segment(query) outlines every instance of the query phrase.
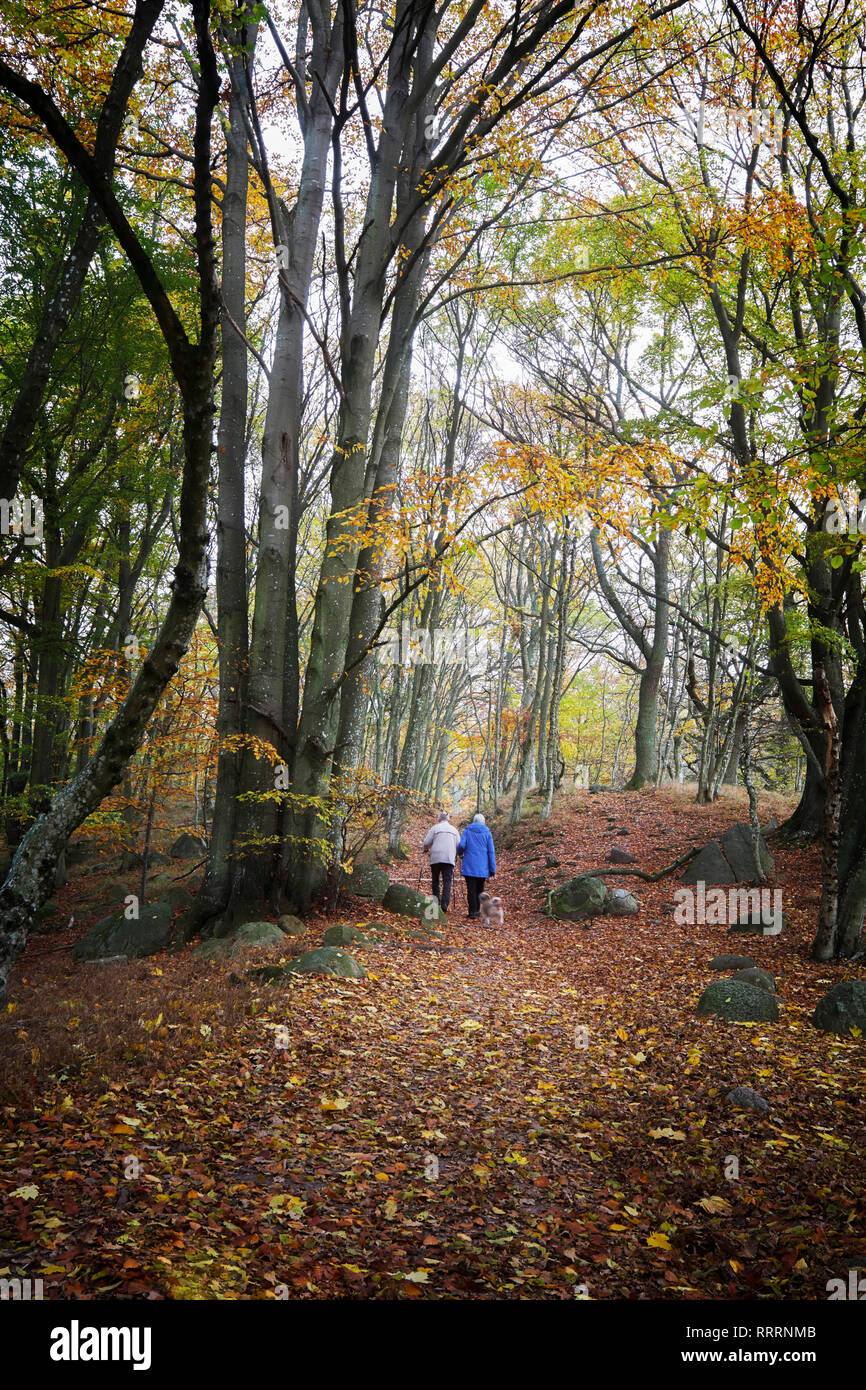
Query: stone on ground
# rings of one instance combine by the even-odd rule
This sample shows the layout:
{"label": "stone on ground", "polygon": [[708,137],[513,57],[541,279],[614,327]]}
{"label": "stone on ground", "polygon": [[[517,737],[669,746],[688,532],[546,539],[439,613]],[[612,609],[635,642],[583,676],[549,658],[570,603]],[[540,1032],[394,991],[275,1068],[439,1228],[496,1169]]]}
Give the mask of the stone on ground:
{"label": "stone on ground", "polygon": [[619,916],[629,916],[636,915],[639,910],[639,903],[635,896],[626,890],[619,888],[611,888],[606,892],[602,911],[602,915]]}
{"label": "stone on ground", "polygon": [[200,837],[184,831],[175,841],[169,851],[171,858],[176,859],[188,859],[201,857],[205,852],[207,847],[205,841]]}
{"label": "stone on ground", "polygon": [[849,1034],[852,1028],[857,1028],[866,1036],[866,979],[836,983],[821,999],[813,1012],[811,1022],[818,1029],[844,1035]]}
{"label": "stone on ground", "polygon": [[637,858],[626,851],[614,846],[607,855],[607,861],[612,864],[625,865],[637,863]]}
{"label": "stone on ground", "polygon": [[603,879],[590,875],[577,875],[548,892],[548,913],[553,918],[567,920],[582,920],[602,913],[607,892],[607,887]]}
{"label": "stone on ground", "polygon": [[303,954],[287,968],[288,972],[303,974],[312,974],[360,979],[366,978],[367,973],[363,966],[350,955],[337,947],[325,946]]}
{"label": "stone on ground", "polygon": [[[756,879],[756,875],[752,845],[752,832],[748,822],[739,822],[728,828],[721,837],[721,849],[738,882],[748,882]],[[774,859],[763,839],[763,835],[759,832],[758,844],[761,867],[765,876],[769,875],[774,869]]]}
{"label": "stone on ground", "polygon": [[136,958],[151,955],[165,948],[170,942],[172,931],[172,910],[167,903],[161,902],[141,908],[138,919],[128,919],[120,913],[102,919],[73,948],[73,959],[77,961],[103,959],[111,957]]}
{"label": "stone on ground", "polygon": [[427,922],[447,922],[447,917],[442,911],[436,899],[431,895],[423,893],[407,885],[395,882],[390,884],[383,900],[383,905],[386,910],[401,915],[415,918]]}
{"label": "stone on ground", "polygon": [[713,840],[703,847],[689,864],[681,876],[680,881],[686,884],[695,884],[699,882],[714,886],[731,884],[737,881],[731,867],[722,852],[719,841]]}
{"label": "stone on ground", "polygon": [[347,946],[356,943],[360,945],[369,943],[370,938],[356,928],[344,923],[338,923],[329,927],[324,934],[322,943],[326,946]]}
{"label": "stone on ground", "polygon": [[743,1086],[737,1086],[727,1094],[726,1099],[728,1103],[737,1108],[752,1110],[765,1114],[769,1112],[770,1107],[767,1101],[751,1088]]}
{"label": "stone on ground", "polygon": [[283,914],[278,919],[277,924],[286,935],[297,937],[305,935],[307,930],[305,923],[297,917],[291,914]]}
{"label": "stone on ground", "polygon": [[708,968],[714,970],[739,970],[757,966],[757,962],[748,956],[736,954],[720,954],[712,959],[708,964]]}
{"label": "stone on ground", "polygon": [[363,862],[355,865],[352,873],[345,876],[342,885],[347,893],[373,901],[382,902],[388,892],[391,882],[387,873],[375,863]]}
{"label": "stone on ground", "polygon": [[732,978],[745,981],[767,991],[772,994],[777,993],[774,979],[768,972],[756,966],[739,969]]}
{"label": "stone on ground", "polygon": [[728,979],[714,981],[704,990],[697,1004],[697,1014],[702,1015],[717,1015],[729,1021],[757,1021],[764,1022],[777,1021],[779,1016],[776,998],[764,989],[741,980]]}

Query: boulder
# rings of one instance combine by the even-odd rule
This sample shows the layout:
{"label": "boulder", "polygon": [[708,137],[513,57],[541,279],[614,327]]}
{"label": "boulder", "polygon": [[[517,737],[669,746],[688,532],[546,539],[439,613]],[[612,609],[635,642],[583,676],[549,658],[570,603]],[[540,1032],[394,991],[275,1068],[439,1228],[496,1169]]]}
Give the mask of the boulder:
{"label": "boulder", "polygon": [[261,948],[277,945],[285,949],[288,943],[286,935],[276,923],[265,921],[252,921],[239,926],[229,939],[235,947],[248,948]]}
{"label": "boulder", "polygon": [[370,939],[356,928],[346,924],[338,923],[329,927],[324,934],[322,943],[326,946],[349,946],[355,943],[360,945],[368,943]]}
{"label": "boulder", "polygon": [[375,863],[363,862],[354,866],[353,872],[344,876],[343,887],[347,893],[381,903],[388,892],[391,882],[387,873]]}
{"label": "boulder", "polygon": [[629,891],[619,888],[610,888],[606,893],[601,915],[620,916],[627,916],[636,915],[639,910],[638,900]]}
{"label": "boulder", "polygon": [[169,852],[171,859],[189,859],[202,857],[206,850],[206,842],[200,837],[184,831],[175,841],[172,845]]}
{"label": "boulder", "polygon": [[73,959],[77,961],[101,959],[112,957],[135,958],[148,956],[164,949],[170,942],[172,931],[172,911],[167,903],[162,902],[141,908],[138,919],[127,919],[122,912],[102,919],[73,948]]}
{"label": "boulder", "polygon": [[680,881],[687,884],[695,884],[699,882],[714,886],[731,884],[737,881],[735,876],[723,853],[719,841],[713,840],[703,847],[686,868],[681,877]]}
{"label": "boulder", "polygon": [[866,1036],[866,979],[836,983],[821,999],[813,1012],[811,1021],[816,1028],[843,1035],[849,1034],[852,1028],[857,1028]]}
{"label": "boulder", "polygon": [[548,868],[555,868],[559,867],[560,862],[553,854],[547,854],[545,857],[545,866]]}
{"label": "boulder", "polygon": [[751,957],[735,954],[722,954],[713,958],[708,964],[709,969],[720,971],[729,970],[740,970],[756,966],[756,962]]}
{"label": "boulder", "polygon": [[714,981],[704,990],[697,1004],[697,1014],[702,1015],[716,1015],[731,1021],[752,1021],[769,1022],[778,1020],[778,1007],[775,996],[770,994],[764,989],[741,980],[728,979]]}
{"label": "boulder", "polygon": [[[748,822],[739,822],[728,828],[721,837],[721,849],[738,882],[750,882],[756,879],[756,875],[752,847],[752,832]],[[766,877],[774,869],[774,861],[759,831],[759,855],[763,872]]]}
{"label": "boulder", "polygon": [[312,974],[359,979],[366,978],[366,970],[353,957],[337,947],[325,946],[318,949],[306,952],[286,968],[288,972],[299,974]]}
{"label": "boulder", "polygon": [[736,1108],[753,1110],[763,1114],[768,1113],[770,1108],[769,1103],[755,1091],[748,1087],[742,1086],[737,1086],[727,1094],[726,1101]]}
{"label": "boulder", "polygon": [[287,936],[297,937],[305,935],[307,930],[305,923],[302,920],[291,914],[283,914],[278,918],[277,925]]}
{"label": "boulder", "polygon": [[[129,850],[122,855],[119,867],[121,873],[127,873],[141,870],[144,862],[143,854]],[[170,863],[169,857],[160,851],[152,849],[148,854],[147,860],[148,868]]]}
{"label": "boulder", "polygon": [[227,959],[232,955],[234,944],[232,938],[213,938],[200,942],[192,948],[191,954],[201,959],[208,960],[222,960]]}
{"label": "boulder", "polygon": [[637,863],[636,857],[621,849],[614,847],[610,851],[607,856],[607,861],[613,864],[625,865]]}
{"label": "boulder", "polygon": [[590,875],[579,875],[569,879],[564,883],[550,891],[547,898],[548,914],[554,918],[566,920],[580,920],[602,914],[607,893],[607,887],[602,878]]}
{"label": "boulder", "polygon": [[428,922],[434,921],[447,922],[447,917],[442,911],[436,899],[431,895],[422,893],[404,884],[395,882],[390,884],[383,900],[383,905],[386,910],[401,915]]}
{"label": "boulder", "polygon": [[775,981],[768,972],[756,966],[751,966],[739,970],[731,978],[745,981],[758,987],[767,990],[771,995],[776,993]]}

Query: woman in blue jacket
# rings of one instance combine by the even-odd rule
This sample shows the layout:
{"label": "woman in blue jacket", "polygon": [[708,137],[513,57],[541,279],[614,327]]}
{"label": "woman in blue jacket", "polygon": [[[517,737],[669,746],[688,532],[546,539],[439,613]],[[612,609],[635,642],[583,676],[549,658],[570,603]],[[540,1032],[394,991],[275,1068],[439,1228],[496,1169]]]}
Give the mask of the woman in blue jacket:
{"label": "woman in blue jacket", "polygon": [[479,898],[485,887],[487,878],[496,875],[495,849],[491,833],[482,814],[477,813],[461,835],[457,848],[457,854],[461,856],[461,871],[466,885],[469,920],[476,919],[480,916]]}

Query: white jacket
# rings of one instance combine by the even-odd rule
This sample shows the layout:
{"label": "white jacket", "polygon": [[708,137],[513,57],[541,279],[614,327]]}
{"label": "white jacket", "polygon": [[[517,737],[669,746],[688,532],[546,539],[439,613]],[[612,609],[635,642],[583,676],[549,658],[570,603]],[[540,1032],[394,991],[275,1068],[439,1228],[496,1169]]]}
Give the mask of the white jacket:
{"label": "white jacket", "polygon": [[459,832],[455,826],[446,821],[439,821],[428,832],[423,842],[423,848],[429,851],[429,860],[431,864],[440,863],[446,863],[454,865],[456,861],[456,847],[459,840]]}

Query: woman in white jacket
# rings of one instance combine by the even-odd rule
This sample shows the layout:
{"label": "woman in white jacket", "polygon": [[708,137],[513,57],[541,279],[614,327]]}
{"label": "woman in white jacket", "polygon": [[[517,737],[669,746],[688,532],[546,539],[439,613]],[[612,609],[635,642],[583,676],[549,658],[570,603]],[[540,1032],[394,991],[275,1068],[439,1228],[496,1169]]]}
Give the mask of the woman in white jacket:
{"label": "woman in white jacket", "polygon": [[437,899],[443,911],[447,912],[450,901],[459,832],[450,822],[448,813],[444,811],[439,814],[438,822],[429,830],[423,842],[423,848],[429,852],[431,870],[432,892]]}

